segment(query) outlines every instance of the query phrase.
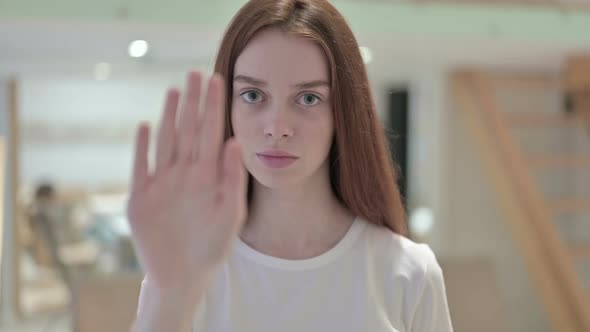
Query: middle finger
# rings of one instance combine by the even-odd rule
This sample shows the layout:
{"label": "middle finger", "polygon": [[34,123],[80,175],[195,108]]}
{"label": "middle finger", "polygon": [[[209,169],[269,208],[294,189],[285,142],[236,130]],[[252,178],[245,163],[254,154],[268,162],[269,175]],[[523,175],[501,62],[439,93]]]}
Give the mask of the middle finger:
{"label": "middle finger", "polygon": [[194,141],[197,139],[196,131],[197,132],[199,116],[199,107],[201,91],[202,73],[195,71],[191,71],[188,75],[183,107],[178,126],[178,144],[177,155],[180,160],[189,161],[189,162],[193,159],[194,147],[199,143]]}

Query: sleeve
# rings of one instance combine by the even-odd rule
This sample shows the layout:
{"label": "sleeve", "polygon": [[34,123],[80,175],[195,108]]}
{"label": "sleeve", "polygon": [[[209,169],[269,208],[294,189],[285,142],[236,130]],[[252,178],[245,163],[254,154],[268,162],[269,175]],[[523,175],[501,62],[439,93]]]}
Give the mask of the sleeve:
{"label": "sleeve", "polygon": [[443,273],[432,250],[426,245],[422,245],[426,253],[424,258],[426,262],[424,272],[424,276],[422,284],[419,288],[417,304],[412,317],[409,332],[452,332],[453,329],[448,306],[445,286]]}

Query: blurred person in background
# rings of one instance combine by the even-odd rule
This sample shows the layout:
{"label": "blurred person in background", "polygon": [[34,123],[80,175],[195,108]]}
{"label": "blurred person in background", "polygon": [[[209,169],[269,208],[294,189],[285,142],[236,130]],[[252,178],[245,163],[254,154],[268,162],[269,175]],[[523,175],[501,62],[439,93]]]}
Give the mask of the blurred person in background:
{"label": "blurred person in background", "polygon": [[64,237],[64,231],[67,221],[62,213],[60,213],[60,209],[55,188],[53,184],[47,182],[41,184],[36,188],[34,199],[29,209],[29,226],[32,236],[32,240],[30,244],[30,250],[35,261],[38,265],[45,266],[49,266],[56,269],[66,286],[71,290],[71,279],[69,270],[60,257],[59,252],[59,247]]}
{"label": "blurred person in background", "polygon": [[183,94],[173,87],[168,92],[157,138],[155,168],[148,165],[150,126],[141,123],[138,130],[128,211],[135,246],[145,272],[134,331],[257,331],[351,331],[452,332],[442,271],[430,247],[407,239],[406,219],[396,180],[396,175],[377,114],[357,41],[341,14],[325,0],[253,0],[244,5],[227,28],[217,56],[215,67],[201,110],[202,73],[190,72]]}

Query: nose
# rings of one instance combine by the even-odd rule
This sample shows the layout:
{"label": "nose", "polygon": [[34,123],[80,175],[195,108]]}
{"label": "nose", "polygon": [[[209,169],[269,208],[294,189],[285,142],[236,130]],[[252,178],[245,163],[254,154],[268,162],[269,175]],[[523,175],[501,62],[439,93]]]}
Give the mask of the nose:
{"label": "nose", "polygon": [[280,111],[274,111],[270,117],[264,129],[264,135],[268,138],[283,139],[287,139],[293,136],[294,131],[292,126],[286,118],[285,109]]}

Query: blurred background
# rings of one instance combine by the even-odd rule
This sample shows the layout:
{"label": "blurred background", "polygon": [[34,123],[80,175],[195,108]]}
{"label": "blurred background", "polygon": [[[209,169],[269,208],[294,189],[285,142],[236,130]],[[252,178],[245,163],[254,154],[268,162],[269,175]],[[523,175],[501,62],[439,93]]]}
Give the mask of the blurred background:
{"label": "blurred background", "polygon": [[[414,0],[331,0],[348,20],[360,44],[381,119],[390,140],[392,153],[402,169],[401,188],[407,200],[411,238],[431,245],[443,269],[455,331],[561,332],[590,331],[590,70],[590,0]],[[141,120],[157,124],[166,87],[183,84],[187,70],[196,68],[211,73],[216,49],[225,28],[244,0],[130,0],[72,1],[0,0],[0,189],[0,238],[1,244],[0,331],[127,331],[133,318],[142,274],[133,250],[125,212],[136,124]]]}

